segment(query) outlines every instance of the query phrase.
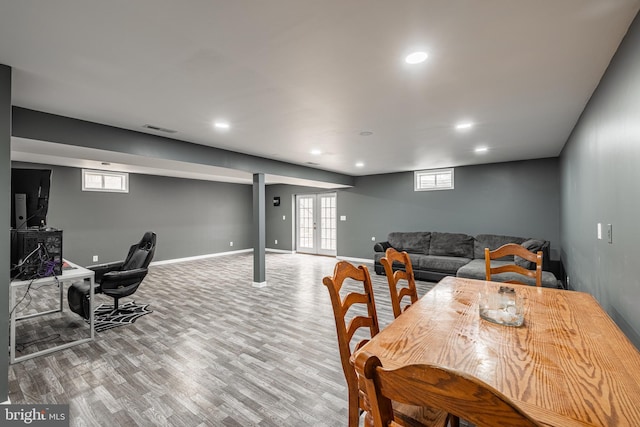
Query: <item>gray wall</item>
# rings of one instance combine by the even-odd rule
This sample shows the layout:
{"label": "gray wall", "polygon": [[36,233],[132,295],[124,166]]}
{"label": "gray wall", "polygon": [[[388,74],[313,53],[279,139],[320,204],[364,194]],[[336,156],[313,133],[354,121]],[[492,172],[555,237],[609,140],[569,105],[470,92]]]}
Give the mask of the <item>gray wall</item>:
{"label": "gray wall", "polygon": [[551,241],[552,259],[556,258],[559,240],[559,172],[557,159],[536,160],[462,167],[455,168],[455,190],[414,192],[413,172],[360,177],[356,181],[356,187],[339,191],[338,200],[339,215],[347,215],[347,222],[338,222],[338,254],[362,258],[373,258],[372,236],[378,241],[385,241],[388,233],[394,231],[436,231],[465,233],[472,235],[487,233],[545,239]]}
{"label": "gray wall", "polygon": [[[303,194],[315,194],[335,191],[303,186],[296,186],[279,184],[277,185],[268,185],[265,190],[266,206],[265,210],[266,220],[266,247],[272,249],[290,251],[295,250],[294,233],[295,201],[293,196]],[[273,206],[273,197],[280,197],[281,201],[280,206]],[[275,240],[278,240],[278,244],[275,244]]]}
{"label": "gray wall", "polygon": [[[640,182],[640,18],[636,18],[628,32],[561,154],[561,213],[562,256],[572,288],[592,293],[632,341],[640,348],[640,278],[638,267],[640,252],[640,192],[638,186]],[[613,244],[607,244],[605,229],[602,241],[596,238],[596,223],[613,224]]]}
{"label": "gray wall", "polygon": [[82,265],[97,264],[92,261],[92,255],[99,255],[99,263],[120,260],[124,258],[130,245],[136,242],[146,230],[154,231],[159,239],[154,261],[171,259],[252,248],[252,186],[248,185],[192,180],[148,175],[130,174],[130,192],[126,194],[81,191],[81,169],[20,163],[14,163],[13,167],[28,167],[53,169],[48,218],[48,225],[63,230],[63,257]]}
{"label": "gray wall", "polygon": [[[11,68],[0,64],[0,199],[8,201],[11,197],[10,184],[10,148],[11,126],[11,82],[12,72]],[[8,333],[9,327],[8,323],[9,303],[9,283],[10,237],[9,233],[10,225],[10,203],[5,203],[0,211],[0,258],[6,260],[0,264],[0,276],[4,279],[0,283],[0,301],[4,301],[6,311],[0,317],[0,343],[9,343]],[[8,353],[0,350],[0,404],[8,399]]]}
{"label": "gray wall", "polygon": [[[448,191],[414,192],[412,172],[358,177],[355,187],[338,190],[338,215],[346,215],[347,221],[338,221],[338,256],[373,259],[373,236],[378,241],[386,240],[388,233],[394,231],[442,231],[466,233],[472,235],[487,233],[539,238],[551,241],[552,259],[559,259],[559,164],[557,158],[462,167],[455,168],[455,190]],[[292,194],[327,192],[316,188],[312,188],[278,185],[267,187],[267,247],[292,250]],[[281,207],[273,207],[271,201],[274,196],[281,196]],[[279,245],[274,246],[274,239],[279,240]],[[286,215],[286,220],[282,221],[282,215]]]}

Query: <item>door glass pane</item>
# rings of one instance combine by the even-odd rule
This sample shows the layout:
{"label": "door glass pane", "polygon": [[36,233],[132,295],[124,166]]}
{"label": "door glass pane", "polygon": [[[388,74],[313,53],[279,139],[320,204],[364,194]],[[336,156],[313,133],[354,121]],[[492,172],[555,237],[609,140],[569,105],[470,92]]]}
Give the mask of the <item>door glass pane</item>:
{"label": "door glass pane", "polygon": [[321,207],[321,232],[320,239],[321,249],[335,251],[336,249],[337,228],[336,209],[336,197],[332,196],[323,196],[320,201]]}
{"label": "door glass pane", "polygon": [[314,230],[313,223],[314,219],[313,208],[313,198],[309,197],[301,197],[299,200],[298,219],[299,223],[299,231],[298,229],[299,241],[298,246],[302,248],[313,248],[314,245],[313,240]]}

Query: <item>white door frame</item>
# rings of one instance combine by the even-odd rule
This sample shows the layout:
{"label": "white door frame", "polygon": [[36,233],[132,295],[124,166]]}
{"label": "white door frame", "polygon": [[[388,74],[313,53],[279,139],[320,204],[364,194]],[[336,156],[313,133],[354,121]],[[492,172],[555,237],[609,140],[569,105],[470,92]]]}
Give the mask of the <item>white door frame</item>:
{"label": "white door frame", "polygon": [[295,220],[296,226],[295,230],[296,242],[296,252],[333,256],[337,255],[337,192],[327,192],[329,193],[306,194],[295,195]]}

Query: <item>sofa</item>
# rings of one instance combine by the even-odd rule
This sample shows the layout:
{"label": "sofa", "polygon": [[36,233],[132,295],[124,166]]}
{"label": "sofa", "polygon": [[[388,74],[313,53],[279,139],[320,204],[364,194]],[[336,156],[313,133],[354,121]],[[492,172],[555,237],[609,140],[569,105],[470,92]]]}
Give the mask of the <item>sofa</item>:
{"label": "sofa", "polygon": [[[519,244],[534,252],[541,250],[543,255],[542,287],[561,288],[561,284],[550,270],[551,266],[549,241],[519,237],[488,234],[480,234],[475,236],[459,233],[437,232],[392,232],[387,236],[387,241],[374,243],[374,269],[377,275],[384,275],[384,268],[380,262],[386,250],[391,247],[399,251],[406,251],[411,259],[414,275],[417,280],[432,281],[436,282],[447,276],[454,276],[484,280],[486,276],[485,268],[484,249],[488,247],[491,251],[507,243],[514,243]],[[512,273],[504,273],[492,276],[492,281],[508,281],[516,278],[530,285],[535,285],[535,280]],[[520,259],[515,260],[512,256],[492,261],[492,265],[512,263],[516,262],[528,268],[532,268]],[[401,264],[396,267],[401,269]]]}

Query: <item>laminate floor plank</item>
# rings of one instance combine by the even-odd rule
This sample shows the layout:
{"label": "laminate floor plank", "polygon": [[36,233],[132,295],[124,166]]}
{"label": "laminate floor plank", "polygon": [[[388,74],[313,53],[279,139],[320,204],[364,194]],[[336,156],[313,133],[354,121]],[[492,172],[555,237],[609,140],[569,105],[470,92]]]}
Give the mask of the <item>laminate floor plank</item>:
{"label": "laminate floor plank", "polygon": [[[138,291],[128,299],[148,305],[153,312],[140,318],[133,324],[97,333],[94,341],[11,365],[9,371],[9,396],[12,403],[68,403],[70,407],[70,424],[75,427],[94,426],[186,426],[319,426],[345,426],[347,419],[347,389],[341,366],[330,299],[321,278],[332,274],[336,258],[298,254],[267,254],[266,258],[266,288],[253,288],[253,254],[237,254],[171,264],[153,266]],[[66,340],[87,330],[81,319],[65,307],[63,314],[48,322],[47,316],[25,320],[15,338],[41,336]],[[372,264],[368,264],[373,283],[377,309],[382,329],[393,319],[386,277],[374,275]],[[433,283],[417,282],[420,297],[430,289]],[[97,294],[94,302],[111,304],[113,299]],[[32,295],[30,309],[39,303],[38,295]],[[61,326],[70,330],[62,334],[57,331]],[[28,350],[44,345],[36,342]],[[51,293],[55,296],[56,289],[46,289]]]}

